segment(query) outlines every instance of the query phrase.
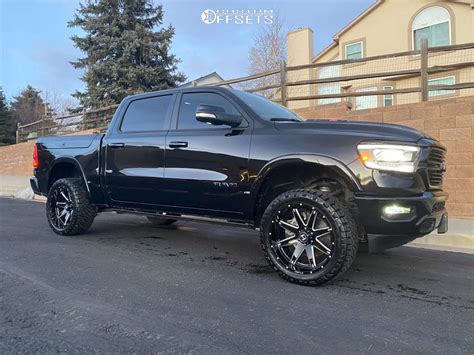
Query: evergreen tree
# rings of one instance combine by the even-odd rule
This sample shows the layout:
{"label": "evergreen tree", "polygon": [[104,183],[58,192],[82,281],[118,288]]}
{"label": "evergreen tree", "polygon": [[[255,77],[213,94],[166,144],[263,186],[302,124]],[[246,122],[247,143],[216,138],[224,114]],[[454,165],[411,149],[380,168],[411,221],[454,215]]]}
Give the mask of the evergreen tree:
{"label": "evergreen tree", "polygon": [[16,128],[13,121],[12,122],[12,117],[8,108],[7,103],[2,89],[0,86],[0,146],[5,145],[11,144],[15,143],[15,130]]}
{"label": "evergreen tree", "polygon": [[85,92],[76,91],[73,96],[79,99],[82,108],[95,108],[118,103],[127,95],[143,92],[171,88],[185,80],[185,76],[177,71],[177,65],[178,61],[175,56],[169,53],[172,38],[174,34],[174,29],[171,25],[165,28],[159,28],[163,23],[163,14],[162,5],[154,6],[153,0],[86,0],[77,11],[73,20],[68,23],[69,27],[80,27],[85,33],[85,37],[75,36],[71,37],[76,47],[85,53],[85,57],[72,63],[75,68],[84,69],[85,72],[81,79],[87,84]]}
{"label": "evergreen tree", "polygon": [[11,103],[11,112],[14,123],[18,122],[22,124],[30,123],[36,121],[41,120],[44,115],[48,107],[43,100],[40,95],[40,91],[34,88],[29,84],[26,89],[21,92],[19,96],[13,98],[13,100]]}

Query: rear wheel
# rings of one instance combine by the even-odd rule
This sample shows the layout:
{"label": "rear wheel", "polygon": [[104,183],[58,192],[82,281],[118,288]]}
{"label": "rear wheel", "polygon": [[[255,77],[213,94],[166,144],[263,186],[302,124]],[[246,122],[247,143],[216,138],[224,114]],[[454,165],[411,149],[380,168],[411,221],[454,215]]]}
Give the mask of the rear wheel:
{"label": "rear wheel", "polygon": [[356,225],[349,211],[338,199],[320,191],[306,190],[292,190],[282,194],[273,200],[264,212],[261,223],[261,243],[265,256],[275,270],[285,279],[291,282],[307,285],[318,285],[326,282],[345,272],[349,268],[356,256],[358,243],[358,237]]}
{"label": "rear wheel", "polygon": [[95,206],[91,205],[88,199],[85,187],[81,179],[77,178],[66,178],[55,181],[48,192],[46,208],[47,217],[49,225],[54,232],[60,235],[75,235],[84,233],[89,229],[93,222],[97,212]]}
{"label": "rear wheel", "polygon": [[147,216],[147,218],[153,225],[158,226],[167,226],[172,224],[176,222],[178,220],[172,219],[163,218],[161,217]]}

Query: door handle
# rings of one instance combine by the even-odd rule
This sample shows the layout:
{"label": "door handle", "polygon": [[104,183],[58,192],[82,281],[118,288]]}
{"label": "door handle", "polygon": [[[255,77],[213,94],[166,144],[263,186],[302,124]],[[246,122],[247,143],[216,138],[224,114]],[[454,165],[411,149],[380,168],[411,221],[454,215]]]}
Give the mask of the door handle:
{"label": "door handle", "polygon": [[188,147],[188,142],[182,141],[172,141],[174,142],[170,142],[169,145],[170,148],[184,148]]}
{"label": "door handle", "polygon": [[110,143],[109,142],[108,147],[113,148],[122,148],[126,145],[123,143]]}

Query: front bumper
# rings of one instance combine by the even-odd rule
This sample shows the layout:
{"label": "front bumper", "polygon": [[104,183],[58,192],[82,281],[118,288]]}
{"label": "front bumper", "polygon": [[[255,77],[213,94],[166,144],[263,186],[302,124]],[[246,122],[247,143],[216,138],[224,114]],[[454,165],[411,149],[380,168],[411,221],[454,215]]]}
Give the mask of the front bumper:
{"label": "front bumper", "polygon": [[[369,252],[375,252],[403,245],[417,238],[430,233],[438,228],[438,233],[443,233],[447,232],[448,224],[448,215],[445,206],[448,196],[447,192],[440,191],[432,192],[430,191],[414,197],[377,197],[365,195],[360,196],[356,196],[355,201],[358,206],[359,212],[359,219],[367,234]],[[411,208],[413,212],[407,215],[394,216],[390,217],[384,214],[384,208],[392,205],[407,207]]]}

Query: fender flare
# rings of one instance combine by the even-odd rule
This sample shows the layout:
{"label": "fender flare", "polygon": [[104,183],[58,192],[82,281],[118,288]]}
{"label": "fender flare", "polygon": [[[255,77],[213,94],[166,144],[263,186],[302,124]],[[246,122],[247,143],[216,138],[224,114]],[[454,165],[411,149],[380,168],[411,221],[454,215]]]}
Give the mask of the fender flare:
{"label": "fender flare", "polygon": [[253,196],[253,203],[255,203],[263,183],[270,172],[271,172],[276,168],[289,163],[299,163],[304,162],[332,168],[351,183],[351,188],[355,191],[362,191],[361,185],[357,178],[349,168],[342,162],[332,157],[323,155],[311,154],[292,154],[278,157],[266,163],[259,172],[251,188],[251,196]]}
{"label": "fender flare", "polygon": [[49,170],[48,177],[47,181],[49,182],[50,174],[51,171],[53,171],[54,167],[59,164],[62,163],[67,163],[72,164],[77,168],[81,175],[85,185],[87,192],[89,198],[90,196],[90,191],[85,174],[80,164],[76,158],[72,157],[66,157],[62,156],[64,157],[59,157],[55,159]]}

